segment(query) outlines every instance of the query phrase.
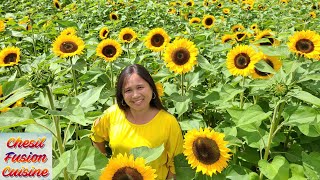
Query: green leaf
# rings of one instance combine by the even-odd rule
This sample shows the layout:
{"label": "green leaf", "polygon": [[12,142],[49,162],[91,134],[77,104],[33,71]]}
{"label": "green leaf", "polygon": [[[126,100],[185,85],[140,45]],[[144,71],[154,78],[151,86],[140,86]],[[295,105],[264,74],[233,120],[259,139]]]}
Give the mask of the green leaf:
{"label": "green leaf", "polygon": [[65,168],[66,168],[69,163],[70,159],[71,151],[66,151],[68,152],[64,152],[59,158],[56,162],[56,165],[54,165],[53,170],[53,174],[52,178],[54,179],[58,179],[58,178],[60,174],[63,170]]}
{"label": "green leaf", "polygon": [[312,152],[309,154],[302,152],[302,161],[305,172],[305,176],[306,175],[308,179],[318,179],[316,180],[320,179],[320,153],[318,152]]}
{"label": "green leaf", "polygon": [[319,137],[320,135],[320,123],[316,123],[318,124],[306,124],[298,126],[299,130],[304,134],[307,136],[312,137]]}
{"label": "green leaf", "polygon": [[35,123],[35,121],[33,119],[32,114],[30,109],[26,107],[18,107],[11,109],[7,112],[3,113],[0,114],[0,130],[7,129],[7,128],[16,127],[22,125]]}
{"label": "green leaf", "polygon": [[320,107],[320,99],[317,97],[313,95],[308,92],[304,91],[296,91],[291,95],[294,97],[306,102],[317,106]]}
{"label": "green leaf", "polygon": [[223,102],[226,102],[232,99],[237,95],[243,92],[245,90],[237,88],[236,88],[228,84],[225,84],[222,88],[220,93],[220,97],[223,97]]}
{"label": "green leaf", "polygon": [[201,55],[199,55],[197,59],[198,61],[199,66],[203,69],[209,71],[211,71],[216,72],[216,68],[211,64],[209,62],[206,58]]}
{"label": "green leaf", "polygon": [[78,149],[76,149],[70,150],[70,161],[67,167],[67,169],[68,173],[74,175],[73,179],[75,179],[80,176],[82,176],[89,172],[95,171],[99,169],[101,169],[105,167],[108,161],[108,159],[94,147],[92,146],[83,146]]}
{"label": "green leaf", "polygon": [[186,180],[190,180],[194,178],[195,176],[195,170],[192,169],[188,163],[188,162],[183,154],[180,154],[174,157],[174,162],[176,173],[176,177],[177,179]]}
{"label": "green leaf", "polygon": [[254,65],[256,69],[257,69],[262,72],[270,73],[275,74],[276,72],[266,61],[262,60],[259,61],[259,62]]}
{"label": "green leaf", "polygon": [[76,98],[67,98],[67,99],[64,105],[63,104],[63,108],[61,111],[53,110],[49,110],[49,113],[52,115],[65,117],[66,118],[73,122],[86,126],[86,125],[91,123],[91,121],[87,120],[85,117],[85,116],[84,112],[82,108],[79,104],[80,101]]}
{"label": "green leaf", "polygon": [[316,122],[317,112],[315,109],[308,106],[305,106],[301,105],[299,106],[289,106],[284,110],[283,115],[286,122],[285,124],[288,125],[298,126],[299,125],[308,124]]}
{"label": "green leaf", "polygon": [[196,129],[200,129],[201,120],[187,120],[185,121],[181,121],[179,122],[180,126],[183,131],[188,130]]}
{"label": "green leaf", "polygon": [[61,27],[65,28],[70,27],[74,27],[78,28],[78,26],[75,22],[63,20],[54,20],[55,23],[58,23]]}
{"label": "green leaf", "polygon": [[304,175],[304,171],[303,166],[296,164],[290,164],[290,168],[292,176],[291,176],[289,180],[307,180]]}
{"label": "green leaf", "polygon": [[265,176],[269,179],[274,180],[285,179],[289,179],[289,164],[285,158],[281,156],[275,156],[272,162],[270,164],[268,161],[264,160],[260,160],[258,163],[260,169],[264,176]]}
{"label": "green leaf", "polygon": [[138,147],[131,149],[130,154],[133,154],[135,158],[139,157],[143,157],[145,159],[145,163],[149,163],[155,160],[160,157],[164,150],[164,144],[163,144],[159,146],[154,148],[149,148],[145,146],[139,147]]}
{"label": "green leaf", "polygon": [[178,118],[179,117],[184,113],[188,111],[190,99],[186,100],[188,101],[182,102],[174,102],[174,107],[175,105],[176,113],[178,114]]}
{"label": "green leaf", "polygon": [[96,87],[92,89],[89,89],[89,90],[82,93],[77,96],[76,96],[80,101],[79,105],[84,108],[87,108],[93,104],[99,99],[100,95],[101,92],[105,85],[101,85],[103,86]]}

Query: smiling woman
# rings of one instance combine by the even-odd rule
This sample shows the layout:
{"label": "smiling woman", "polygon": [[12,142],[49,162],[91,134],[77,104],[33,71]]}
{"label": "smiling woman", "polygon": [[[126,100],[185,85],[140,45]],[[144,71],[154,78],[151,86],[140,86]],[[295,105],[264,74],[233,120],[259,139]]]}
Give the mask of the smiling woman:
{"label": "smiling woman", "polygon": [[101,117],[95,121],[92,130],[91,139],[96,147],[104,154],[106,155],[105,142],[108,142],[112,150],[112,156],[113,158],[120,154],[129,154],[131,149],[137,147],[146,146],[150,148],[154,148],[164,144],[165,148],[160,157],[149,164],[152,168],[156,170],[157,179],[162,180],[174,177],[175,171],[173,159],[177,155],[183,152],[183,139],[180,127],[175,117],[165,110],[159,98],[156,86],[150,74],[143,66],[135,64],[127,67],[120,73],[117,84],[116,93],[117,104],[109,107]]}

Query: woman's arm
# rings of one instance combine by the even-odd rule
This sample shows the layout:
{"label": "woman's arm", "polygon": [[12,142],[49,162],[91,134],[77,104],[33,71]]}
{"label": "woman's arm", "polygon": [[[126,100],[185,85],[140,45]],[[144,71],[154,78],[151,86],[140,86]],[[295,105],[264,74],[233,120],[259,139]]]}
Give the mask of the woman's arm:
{"label": "woman's arm", "polygon": [[94,146],[95,147],[103,154],[106,156],[107,154],[105,146],[105,142],[93,142],[92,140],[92,142]]}

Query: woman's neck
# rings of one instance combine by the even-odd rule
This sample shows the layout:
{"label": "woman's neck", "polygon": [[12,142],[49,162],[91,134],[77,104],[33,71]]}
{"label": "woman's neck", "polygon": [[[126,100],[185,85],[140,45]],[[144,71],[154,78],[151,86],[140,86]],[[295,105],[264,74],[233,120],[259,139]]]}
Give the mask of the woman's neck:
{"label": "woman's neck", "polygon": [[128,120],[133,123],[136,124],[143,124],[147,123],[152,120],[159,111],[159,110],[153,107],[151,107],[147,109],[142,111],[136,111],[131,109],[127,110],[126,115]]}

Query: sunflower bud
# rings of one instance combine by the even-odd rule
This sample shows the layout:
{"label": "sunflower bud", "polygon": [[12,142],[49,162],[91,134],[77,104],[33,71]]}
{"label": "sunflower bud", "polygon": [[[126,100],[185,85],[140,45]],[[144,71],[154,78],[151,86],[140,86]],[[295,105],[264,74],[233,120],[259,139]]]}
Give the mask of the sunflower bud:
{"label": "sunflower bud", "polygon": [[272,86],[271,91],[274,92],[275,95],[278,96],[285,96],[287,94],[288,90],[288,88],[286,84],[282,83],[277,83]]}
{"label": "sunflower bud", "polygon": [[54,79],[54,74],[51,70],[47,69],[41,69],[36,71],[31,74],[30,79],[31,85],[35,88],[43,88],[47,85],[52,83]]}

